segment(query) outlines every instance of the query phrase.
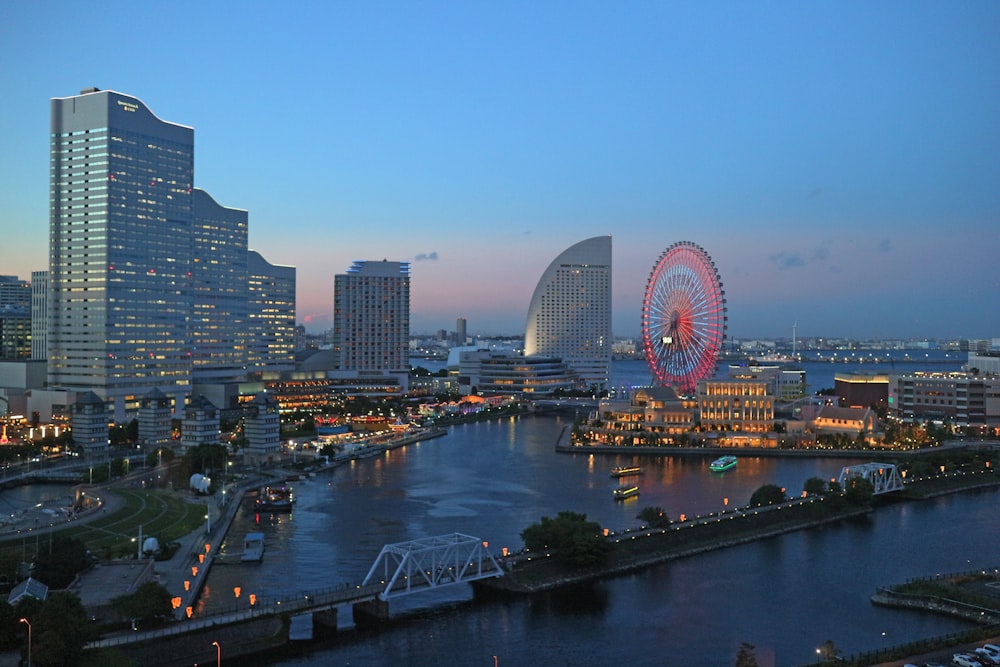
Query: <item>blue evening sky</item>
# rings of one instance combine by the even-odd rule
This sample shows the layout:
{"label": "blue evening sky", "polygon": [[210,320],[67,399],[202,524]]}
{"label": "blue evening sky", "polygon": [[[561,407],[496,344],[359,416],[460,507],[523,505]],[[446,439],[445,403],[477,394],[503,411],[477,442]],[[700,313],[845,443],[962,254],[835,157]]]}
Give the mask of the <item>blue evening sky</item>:
{"label": "blue evening sky", "polygon": [[662,251],[675,241],[694,241],[714,258],[726,289],[733,337],[790,336],[794,321],[799,336],[916,337],[997,337],[1000,326],[1000,2],[203,2],[14,2],[0,3],[0,275],[47,268],[49,100],[93,86],[138,96],[161,118],[195,127],[196,183],[223,205],[250,210],[250,244],[271,262],[297,266],[299,319],[318,332],[331,323],[333,278],[358,259],[412,261],[412,332],[452,329],[457,316],[467,317],[470,333],[521,333],[533,287],[550,261],[565,248],[592,235],[613,234],[615,335],[638,335],[645,282]]}

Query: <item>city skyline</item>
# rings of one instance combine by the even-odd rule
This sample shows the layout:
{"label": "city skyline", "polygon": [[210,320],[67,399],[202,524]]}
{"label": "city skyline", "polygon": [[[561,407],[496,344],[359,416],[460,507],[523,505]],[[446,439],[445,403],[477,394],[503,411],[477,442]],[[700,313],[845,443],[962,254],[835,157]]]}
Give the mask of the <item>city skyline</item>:
{"label": "city skyline", "polygon": [[198,134],[196,180],[222,202],[249,211],[250,247],[277,263],[298,267],[298,318],[313,332],[332,327],[334,276],[361,258],[409,262],[412,268],[411,332],[430,333],[466,317],[470,334],[521,333],[534,286],[555,254],[586,238],[608,234],[614,238],[613,334],[637,337],[645,282],[662,249],[682,239],[702,245],[715,261],[726,289],[731,337],[746,338],[804,336],[988,338],[1000,331],[997,224],[1000,204],[1000,7],[992,3],[922,4],[631,5],[626,10],[598,5],[414,6],[403,4],[311,6],[294,11],[250,2],[241,13],[184,2],[172,13],[109,1],[99,11],[71,5],[19,4],[0,7],[0,55],[6,100],[0,118],[5,147],[0,163],[0,273],[25,278],[48,265],[48,101],[94,86],[137,96],[161,117],[192,125]]}

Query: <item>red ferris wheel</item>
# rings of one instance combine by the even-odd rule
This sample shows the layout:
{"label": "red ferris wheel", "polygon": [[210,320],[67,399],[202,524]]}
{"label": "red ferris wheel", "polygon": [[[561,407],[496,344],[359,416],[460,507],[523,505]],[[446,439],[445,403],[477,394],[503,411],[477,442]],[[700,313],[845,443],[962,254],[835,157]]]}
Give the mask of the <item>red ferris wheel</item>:
{"label": "red ferris wheel", "polygon": [[726,306],[722,284],[714,263],[702,247],[690,242],[682,241],[669,246],[662,254],[650,274],[643,303],[642,326],[643,350],[655,384],[662,386],[672,386],[681,394],[694,394],[697,381],[709,378],[714,374],[726,332]]}

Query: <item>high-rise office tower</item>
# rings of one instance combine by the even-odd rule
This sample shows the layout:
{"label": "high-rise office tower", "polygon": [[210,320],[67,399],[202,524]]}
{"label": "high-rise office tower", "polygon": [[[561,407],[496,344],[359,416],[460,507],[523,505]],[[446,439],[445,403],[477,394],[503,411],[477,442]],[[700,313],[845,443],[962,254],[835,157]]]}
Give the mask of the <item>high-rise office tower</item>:
{"label": "high-rise office tower", "polygon": [[50,229],[48,363],[49,386],[73,390],[92,390],[111,405],[116,419],[123,419],[127,406],[156,387],[182,405],[190,383],[188,316],[191,310],[192,250],[193,128],[160,120],[138,99],[115,92],[86,89],[77,96],[52,100],[50,147]]}
{"label": "high-rise office tower", "polygon": [[245,374],[247,337],[248,301],[248,214],[246,210],[227,208],[220,205],[206,192],[195,188],[192,194],[192,245],[193,251],[191,271],[191,355],[193,380],[200,381],[237,379]]}
{"label": "high-rise office tower", "polygon": [[464,346],[466,344],[467,336],[467,320],[463,317],[456,318],[455,343],[460,346]]}
{"label": "high-rise office tower", "polygon": [[409,369],[409,310],[410,288],[409,263],[384,261],[356,261],[346,273],[335,276],[334,317],[335,350],[339,353],[339,369],[344,370],[378,370],[401,371]]}
{"label": "high-rise office tower", "polygon": [[525,333],[525,354],[561,358],[586,384],[602,387],[607,383],[610,370],[612,341],[611,320],[611,285],[612,241],[610,236],[599,236],[582,241],[568,248],[553,260],[540,278],[530,302]]}
{"label": "high-rise office tower", "polygon": [[268,262],[257,252],[249,251],[247,269],[248,274],[247,367],[249,371],[282,370],[293,370],[296,340],[296,271],[294,267],[273,265]]}
{"label": "high-rise office tower", "polygon": [[48,271],[33,271],[31,275],[31,360],[41,361],[47,359],[48,291]]}
{"label": "high-rise office tower", "polygon": [[[155,388],[169,398],[176,415],[182,411],[193,381],[232,381],[244,375],[248,369],[273,366],[272,352],[289,365],[293,362],[293,346],[269,345],[271,338],[294,340],[294,267],[279,267],[278,302],[254,287],[250,267],[264,260],[247,249],[247,211],[220,206],[207,193],[193,188],[194,129],[159,119],[139,99],[111,91],[88,89],[77,96],[52,100],[50,187],[50,248],[48,304],[48,381],[51,388],[94,392],[112,407],[114,420],[121,421],[138,410],[143,397]],[[247,345],[256,339],[258,357],[252,360]],[[281,326],[279,333],[264,329],[268,325]],[[260,270],[268,284],[270,271]]]}

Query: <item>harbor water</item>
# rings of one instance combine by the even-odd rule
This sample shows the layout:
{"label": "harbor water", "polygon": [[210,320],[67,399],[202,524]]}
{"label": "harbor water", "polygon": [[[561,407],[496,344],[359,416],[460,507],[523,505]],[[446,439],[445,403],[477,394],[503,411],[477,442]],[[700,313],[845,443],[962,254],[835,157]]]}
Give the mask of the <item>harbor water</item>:
{"label": "harbor water", "polygon": [[[754,644],[760,665],[798,665],[814,660],[816,648],[829,639],[848,654],[966,628],[964,622],[927,613],[875,607],[869,600],[876,587],[916,577],[997,565],[995,538],[1000,533],[999,492],[983,491],[883,507],[868,518],[800,532],[680,560],[588,586],[503,601],[474,600],[467,584],[392,600],[390,609],[395,619],[378,632],[352,629],[349,614],[341,613],[339,632],[303,654],[257,663],[272,665],[610,665],[731,665],[742,641]],[[553,445],[567,420],[541,416],[469,424],[450,428],[448,435],[334,469],[296,485],[297,504],[292,514],[254,515],[248,503],[233,525],[234,536],[252,529],[266,533],[264,561],[214,567],[204,596],[206,609],[234,604],[233,586],[265,597],[361,582],[385,544],[451,533],[471,535],[489,542],[490,550],[521,547],[520,532],[531,523],[564,510],[579,511],[613,531],[640,525],[636,515],[645,506],[662,506],[671,517],[697,515],[747,503],[751,493],[763,483],[776,483],[796,493],[808,477],[832,478],[852,460],[823,458],[793,459],[740,456],[737,467],[722,474],[709,472],[710,458],[650,457],[622,455],[557,454]],[[632,463],[643,466],[640,497],[617,503],[610,494],[618,482],[609,475],[612,467]]]}

